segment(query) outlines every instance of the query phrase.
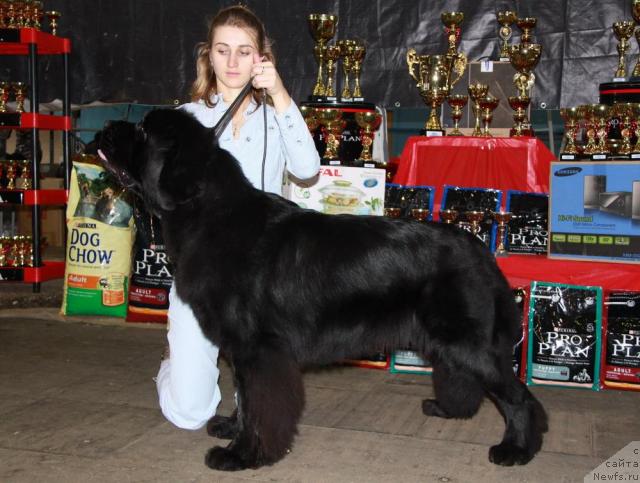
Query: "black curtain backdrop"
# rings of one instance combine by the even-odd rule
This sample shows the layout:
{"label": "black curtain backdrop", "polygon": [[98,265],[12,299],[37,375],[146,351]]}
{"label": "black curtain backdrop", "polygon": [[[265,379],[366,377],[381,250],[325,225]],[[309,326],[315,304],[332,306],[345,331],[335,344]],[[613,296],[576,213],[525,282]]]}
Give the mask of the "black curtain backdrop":
{"label": "black curtain backdrop", "polygon": [[[424,106],[408,73],[405,58],[407,48],[412,47],[422,54],[444,53],[446,42],[440,12],[458,10],[465,13],[460,48],[471,60],[496,59],[499,47],[498,28],[495,15],[498,10],[515,10],[519,16],[534,16],[539,19],[533,38],[543,46],[542,58],[535,72],[537,78],[533,106],[538,107],[544,102],[548,108],[598,102],[598,83],[611,81],[617,65],[616,41],[611,26],[617,20],[631,20],[631,0],[461,0],[457,1],[397,0],[249,0],[244,2],[262,18],[273,41],[279,70],[293,98],[299,101],[308,98],[318,69],[312,53],[314,44],[306,20],[309,13],[332,13],[339,16],[336,39],[359,38],[365,41],[367,49],[360,82],[367,100],[391,108]],[[45,0],[45,8],[62,12],[59,34],[72,40],[71,71],[72,103],[83,104],[95,101],[173,104],[188,101],[189,86],[195,77],[194,46],[206,38],[207,22],[220,7],[238,3],[233,1],[189,0]],[[40,58],[40,100],[44,102],[61,97],[62,62],[55,55]],[[3,56],[0,60],[0,80],[26,80],[26,59]],[[638,57],[638,44],[633,38],[627,58],[627,72],[631,71]],[[520,31],[514,26],[513,42],[519,41]]]}

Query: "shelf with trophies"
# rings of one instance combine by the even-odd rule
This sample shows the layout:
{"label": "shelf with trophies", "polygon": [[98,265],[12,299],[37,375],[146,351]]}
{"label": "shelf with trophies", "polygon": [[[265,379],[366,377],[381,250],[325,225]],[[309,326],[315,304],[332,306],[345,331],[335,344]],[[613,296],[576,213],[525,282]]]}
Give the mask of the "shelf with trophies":
{"label": "shelf with trophies", "polygon": [[329,43],[335,35],[338,19],[336,15],[328,14],[309,14],[308,21],[310,32],[315,42],[314,55],[318,65],[317,77],[312,92],[305,101],[300,103],[302,113],[313,137],[323,165],[368,168],[378,168],[387,170],[389,179],[393,176],[392,167],[382,160],[374,159],[373,153],[373,143],[382,121],[382,116],[373,102],[369,102],[363,94],[360,82],[362,68],[366,55],[366,47],[363,41],[355,39],[338,39],[333,43]]}
{"label": "shelf with trophies", "polygon": [[[0,206],[25,205],[30,207],[32,218],[31,233],[0,237],[0,280],[31,283],[34,292],[39,292],[41,282],[64,276],[64,262],[43,260],[41,246],[41,207],[47,205],[66,205],[66,189],[44,189],[40,189],[40,169],[37,157],[38,130],[59,130],[63,132],[63,156],[66,188],[68,184],[70,114],[68,56],[71,50],[70,40],[56,35],[60,13],[56,11],[45,11],[42,1],[23,2],[0,2],[0,55],[26,56],[28,61],[28,81],[0,81],[0,129],[31,130],[33,140],[32,159],[18,160],[13,159],[0,161]],[[39,101],[38,58],[42,55],[60,55],[64,69],[64,90],[62,115],[46,115],[38,113]],[[42,30],[42,23],[46,16],[50,33]],[[29,112],[25,112],[27,100]]]}

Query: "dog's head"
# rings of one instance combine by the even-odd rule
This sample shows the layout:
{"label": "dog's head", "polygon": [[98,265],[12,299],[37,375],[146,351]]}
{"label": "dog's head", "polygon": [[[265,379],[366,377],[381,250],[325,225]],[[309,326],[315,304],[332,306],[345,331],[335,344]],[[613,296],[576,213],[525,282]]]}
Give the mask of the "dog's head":
{"label": "dog's head", "polygon": [[179,109],[157,109],[148,113],[141,123],[137,124],[121,121],[111,122],[106,125],[100,139],[99,153],[107,170],[116,176],[123,186],[143,198],[149,210],[159,216],[168,211],[173,211],[179,206],[193,201],[202,196],[204,189],[202,173],[211,157],[211,153],[218,149],[213,130],[203,127],[191,114]]}

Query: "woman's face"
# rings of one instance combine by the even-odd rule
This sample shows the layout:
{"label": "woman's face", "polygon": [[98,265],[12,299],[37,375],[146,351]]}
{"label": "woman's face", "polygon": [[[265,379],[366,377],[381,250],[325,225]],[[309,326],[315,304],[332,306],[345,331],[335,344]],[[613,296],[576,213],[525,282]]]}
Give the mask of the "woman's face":
{"label": "woman's face", "polygon": [[238,27],[228,26],[219,26],[215,30],[210,53],[211,63],[218,82],[218,90],[237,90],[242,88],[250,81],[253,62],[253,54],[258,52],[254,39],[247,30]]}

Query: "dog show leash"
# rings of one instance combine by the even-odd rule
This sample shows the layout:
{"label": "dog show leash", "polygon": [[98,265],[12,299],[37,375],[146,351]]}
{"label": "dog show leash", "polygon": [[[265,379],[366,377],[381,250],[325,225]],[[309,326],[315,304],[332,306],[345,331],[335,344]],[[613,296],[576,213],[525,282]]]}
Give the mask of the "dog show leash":
{"label": "dog show leash", "polygon": [[[218,122],[213,128],[216,139],[219,139],[221,134],[223,133],[244,99],[250,92],[253,86],[251,82],[248,82],[239,94],[234,100]],[[263,153],[261,175],[261,188],[264,192],[265,186],[265,179],[264,181],[266,163],[267,141],[267,123],[266,100],[266,89],[262,88],[262,93],[263,114],[264,130]]]}

